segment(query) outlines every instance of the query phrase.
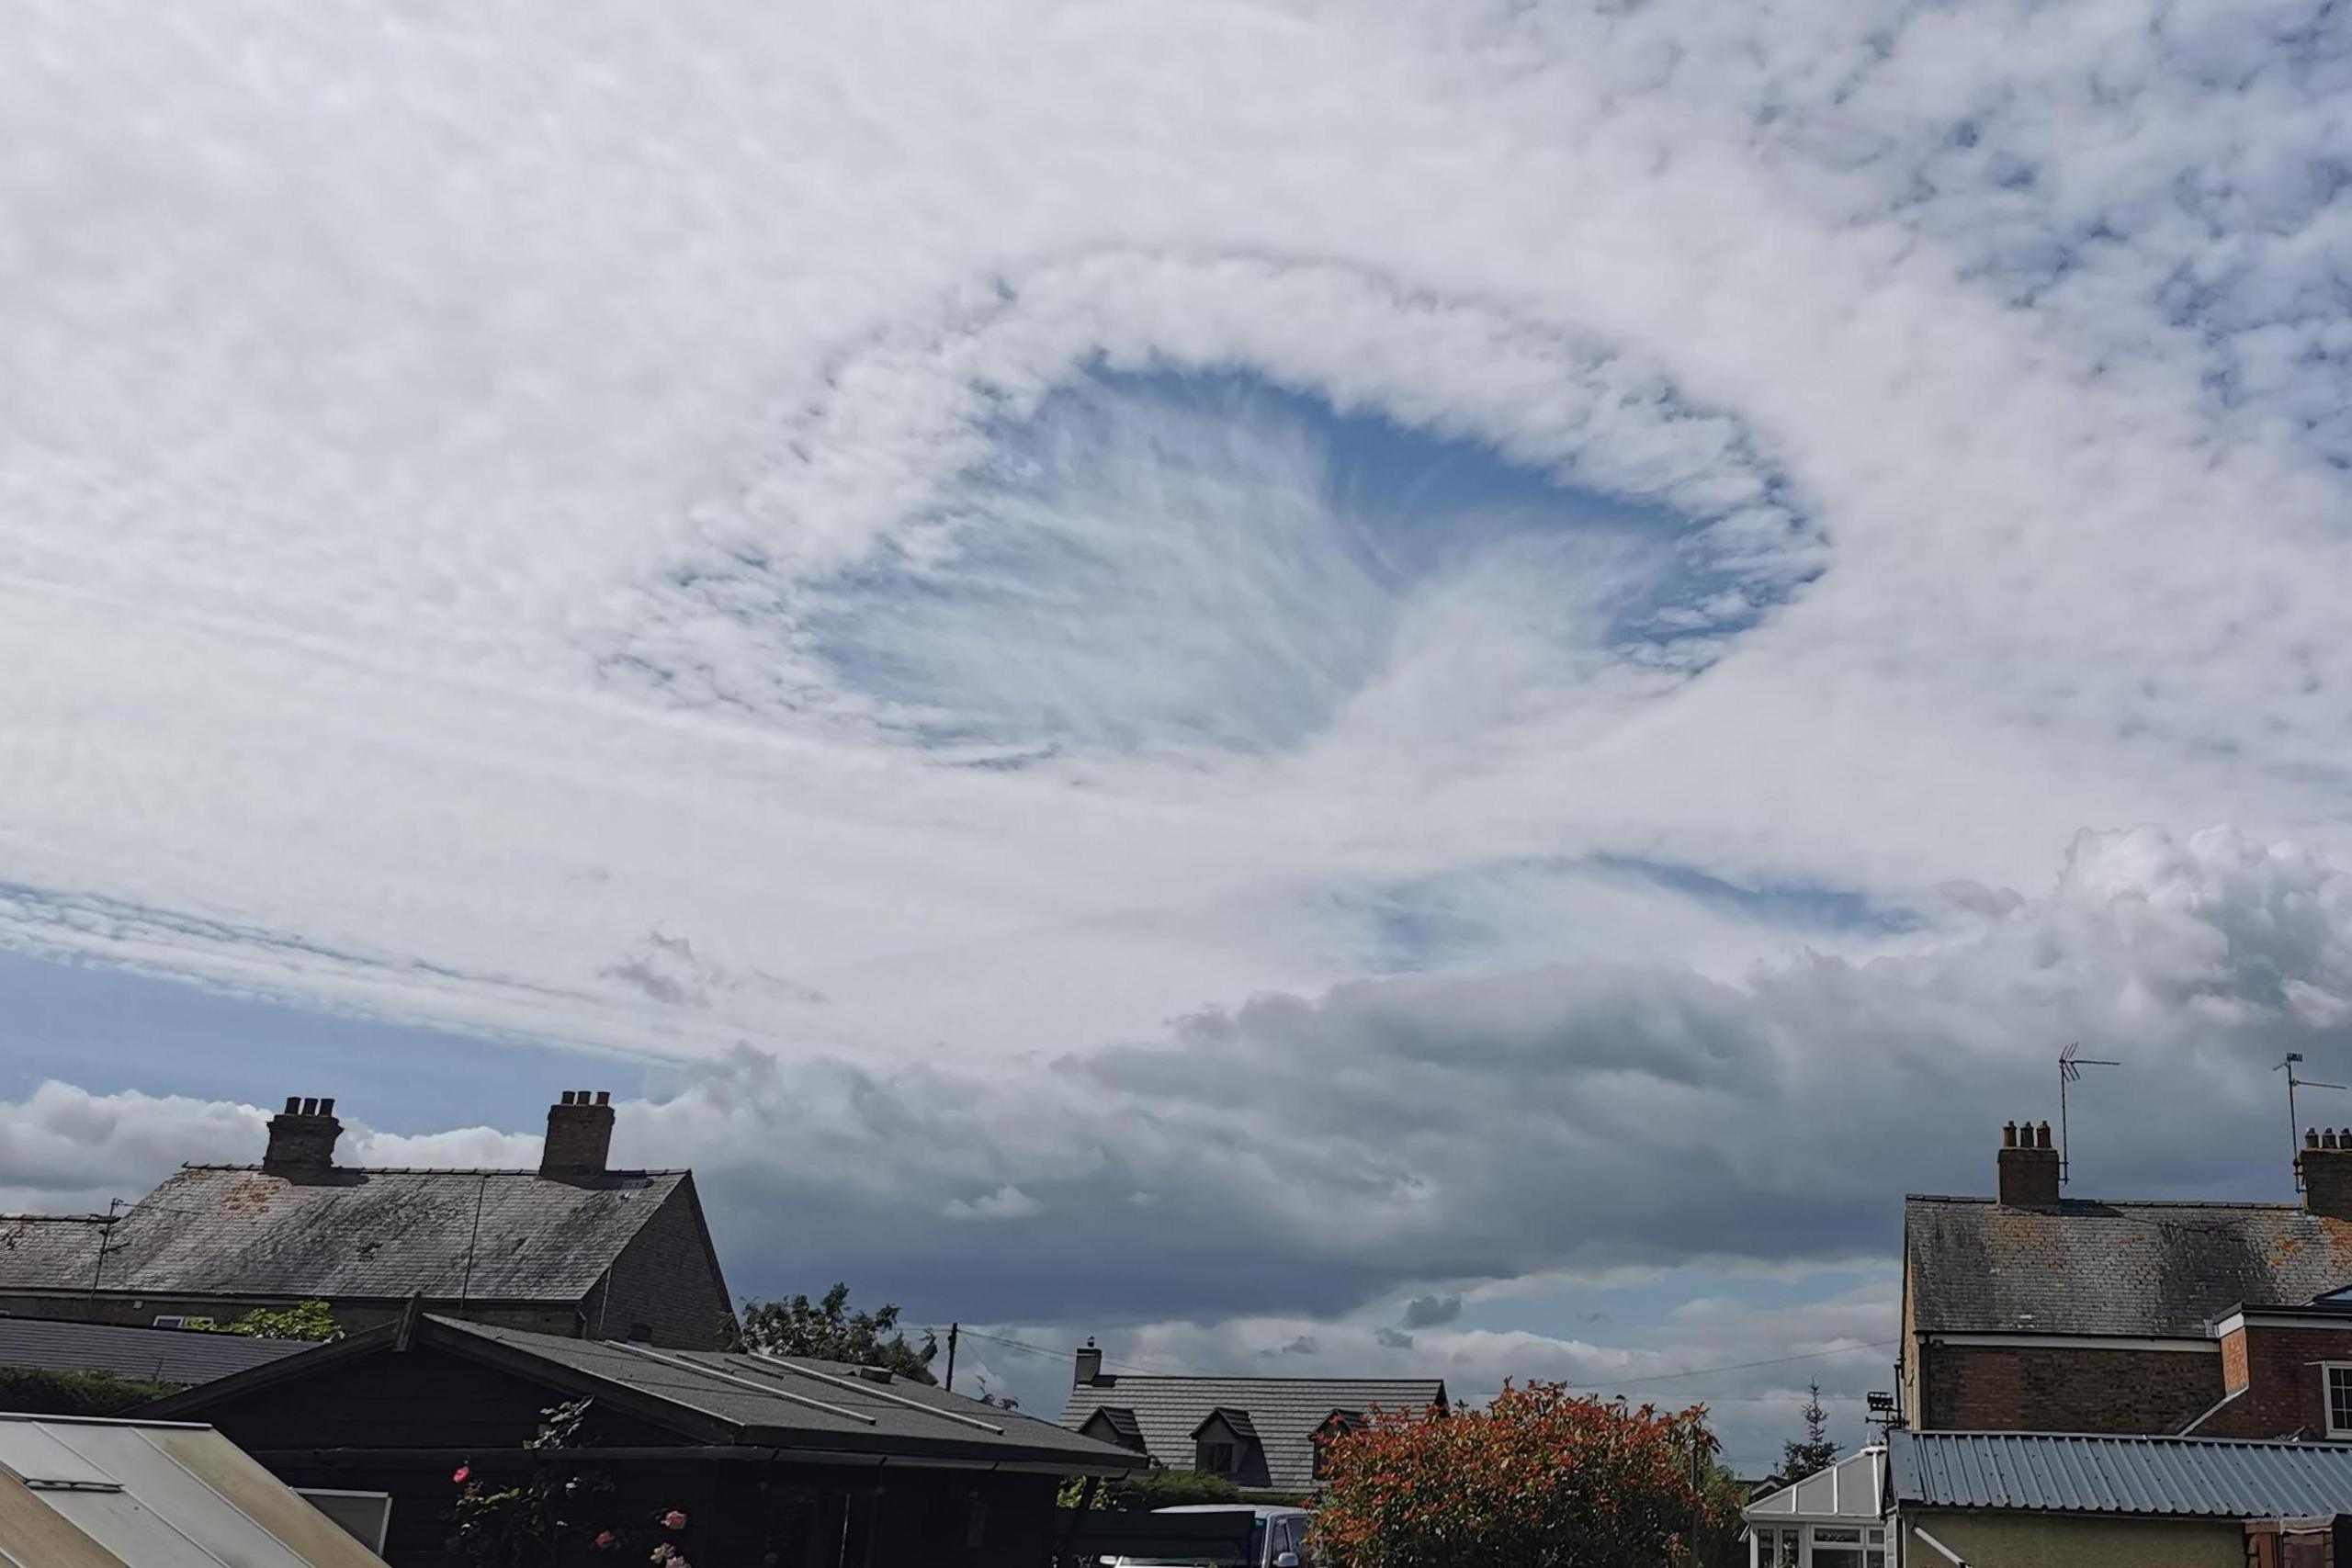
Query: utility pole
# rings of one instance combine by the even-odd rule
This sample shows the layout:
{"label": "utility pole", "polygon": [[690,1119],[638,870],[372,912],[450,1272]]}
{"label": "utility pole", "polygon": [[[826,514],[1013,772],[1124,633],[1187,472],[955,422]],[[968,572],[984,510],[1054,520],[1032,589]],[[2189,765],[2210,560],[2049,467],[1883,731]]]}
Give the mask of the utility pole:
{"label": "utility pole", "polygon": [[947,1359],[944,1381],[944,1392],[953,1393],[957,1346],[960,1333],[960,1324],[952,1322],[947,1340]]}
{"label": "utility pole", "polygon": [[110,1247],[112,1226],[116,1223],[118,1213],[125,1206],[126,1201],[119,1198],[111,1198],[109,1201],[106,1222],[99,1235],[88,1294],[89,1300],[94,1303],[96,1295],[100,1286],[104,1260]]}

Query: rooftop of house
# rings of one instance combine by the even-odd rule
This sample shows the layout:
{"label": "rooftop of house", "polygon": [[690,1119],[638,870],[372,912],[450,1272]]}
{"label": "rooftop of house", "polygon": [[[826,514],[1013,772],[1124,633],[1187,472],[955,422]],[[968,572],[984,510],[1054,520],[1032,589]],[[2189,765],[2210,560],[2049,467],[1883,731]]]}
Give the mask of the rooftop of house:
{"label": "rooftop of house", "polygon": [[2304,1303],[2352,1281],[2352,1223],[2277,1204],[2065,1201],[2052,1209],[2014,1208],[1987,1198],[1907,1197],[1905,1219],[1915,1327],[1921,1333],[1995,1332],[2172,1337],[2203,1337],[2208,1323],[2242,1303]]}
{"label": "rooftop of house", "polygon": [[1905,1207],[1906,1282],[1916,1332],[1929,1334],[1987,1333],[2202,1338],[2212,1322],[2238,1306],[2304,1304],[2352,1283],[2352,1134],[2310,1134],[2297,1168],[2307,1191],[2303,1203],[2087,1200],[2062,1196],[2060,1155],[2050,1147],[2046,1128],[2027,1128],[2022,1142],[2015,1123],[2005,1133],[1996,1198],[1911,1194]]}
{"label": "rooftop of house", "polygon": [[1215,1411],[1225,1410],[1239,1436],[1253,1432],[1264,1457],[1269,1486],[1303,1492],[1314,1486],[1314,1435],[1336,1412],[1359,1417],[1374,1410],[1416,1410],[1449,1403],[1443,1380],[1108,1374],[1098,1371],[1090,1380],[1081,1378],[1072,1389],[1060,1418],[1062,1427],[1077,1431],[1100,1410],[1105,1427],[1123,1435],[1163,1466],[1190,1469],[1195,1463],[1195,1435]]}
{"label": "rooftop of house", "polygon": [[201,1383],[277,1360],[311,1348],[312,1341],[247,1337],[242,1335],[180,1328],[158,1328],[0,1315],[0,1366],[68,1371],[92,1371],[186,1386]]}
{"label": "rooftop of house", "polygon": [[2352,1445],[2300,1441],[2032,1433],[1917,1432],[1897,1429],[1889,1435],[1889,1482],[1895,1502],[1905,1506],[2243,1519],[2325,1518],[2352,1511]]}
{"label": "rooftop of house", "polygon": [[276,1364],[158,1401],[146,1413],[198,1420],[216,1404],[309,1376],[329,1374],[354,1359],[422,1346],[529,1380],[566,1397],[585,1397],[677,1433],[689,1442],[736,1452],[748,1449],[801,1449],[823,1455],[876,1454],[957,1465],[973,1462],[1057,1473],[1123,1473],[1144,1466],[1141,1456],[1033,1417],[881,1371],[827,1361],[739,1353],[657,1349],[636,1344],[553,1337],[423,1314],[413,1324],[386,1324]]}
{"label": "rooftop of house", "polygon": [[569,1090],[550,1111],[545,1158],[537,1169],[371,1168],[335,1165],[334,1100],[293,1100],[270,1124],[268,1148],[260,1165],[186,1165],[119,1218],[22,1216],[0,1220],[0,1290],[132,1292],[152,1296],[315,1297],[572,1303],[585,1297],[625,1247],[691,1177],[685,1170],[616,1170],[606,1166],[613,1112],[605,1097]]}

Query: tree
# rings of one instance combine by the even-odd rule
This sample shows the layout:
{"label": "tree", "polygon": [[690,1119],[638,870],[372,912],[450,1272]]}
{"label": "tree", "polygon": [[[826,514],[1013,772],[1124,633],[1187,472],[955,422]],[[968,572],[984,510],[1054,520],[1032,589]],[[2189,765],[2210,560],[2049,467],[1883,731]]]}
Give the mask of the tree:
{"label": "tree", "polygon": [[920,1344],[911,1343],[898,1327],[900,1308],[890,1303],[869,1312],[849,1312],[847,1285],[838,1281],[818,1303],[802,1294],[780,1302],[744,1301],[736,1348],[749,1351],[878,1367],[925,1384],[937,1382],[928,1366],[937,1354],[936,1336],[926,1330]]}
{"label": "tree", "polygon": [[124,1376],[102,1371],[71,1371],[43,1368],[0,1367],[0,1409],[25,1414],[105,1417],[119,1416],[150,1401],[179,1391],[181,1384]]}
{"label": "tree", "polygon": [[1572,1393],[1564,1384],[1538,1382],[1505,1388],[1487,1407],[1451,1412],[1374,1412],[1365,1425],[1326,1438],[1326,1483],[1314,1528],[1318,1554],[1332,1568],[1456,1568],[1464,1563],[1574,1563],[1578,1568],[1654,1568],[1688,1551],[1693,1534],[1722,1527],[1727,1502],[1722,1489],[1693,1482],[1694,1461],[1708,1446],[1702,1406],[1670,1415]]}
{"label": "tree", "polygon": [[1817,1381],[1809,1384],[1807,1403],[1798,1412],[1805,1427],[1805,1438],[1785,1441],[1781,1467],[1782,1476],[1791,1483],[1835,1464],[1840,1447],[1826,1436],[1827,1415],[1821,1402],[1821,1390]]}
{"label": "tree", "polygon": [[307,1299],[285,1309],[255,1308],[225,1324],[208,1318],[188,1318],[185,1326],[265,1339],[322,1341],[339,1339],[344,1332],[326,1301]]}

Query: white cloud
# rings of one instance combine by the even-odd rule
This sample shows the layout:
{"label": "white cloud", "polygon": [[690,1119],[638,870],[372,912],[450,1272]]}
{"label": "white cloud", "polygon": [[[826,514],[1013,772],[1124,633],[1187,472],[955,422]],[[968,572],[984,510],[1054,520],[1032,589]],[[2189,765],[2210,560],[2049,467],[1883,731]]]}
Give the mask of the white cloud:
{"label": "white cloud", "polygon": [[[1985,1129],[2041,1100],[2057,1044],[2111,1043],[2078,1163],[2124,1187],[2267,1189],[2276,1054],[2338,1049],[2352,995],[2345,942],[2346,481],[2345,51],[2309,6],[1506,5],[846,7],[826,15],[583,3],[345,17],[267,0],[203,0],[167,30],[105,0],[35,0],[0,65],[0,940],[322,1005],[675,1060],[683,1092],[624,1115],[624,1143],[693,1150],[753,1269],[915,1288],[952,1271],[980,1310],[1138,1317],[1266,1318],[1328,1358],[1375,1351],[1401,1301],[1676,1266],[1801,1268],[1883,1249],[1890,1178],[1981,1188]],[[1637,551],[1487,549],[1400,587],[1331,571],[1330,458],[1261,415],[1191,422],[1142,399],[1091,424],[1065,411],[1153,367],[1261,386],[1673,514],[1682,598]],[[101,1205],[175,1158],[250,1152],[259,1111],[49,1086],[0,1115],[0,1188],[25,1200]],[[382,1158],[526,1158],[524,1134],[357,1142]],[[1610,617],[1656,596],[1687,639],[1657,660]],[[1299,512],[1295,530],[1232,527],[1233,498]],[[1033,487],[990,491],[974,464],[1035,461]],[[1073,1281],[1069,1248],[1118,1262]]]}

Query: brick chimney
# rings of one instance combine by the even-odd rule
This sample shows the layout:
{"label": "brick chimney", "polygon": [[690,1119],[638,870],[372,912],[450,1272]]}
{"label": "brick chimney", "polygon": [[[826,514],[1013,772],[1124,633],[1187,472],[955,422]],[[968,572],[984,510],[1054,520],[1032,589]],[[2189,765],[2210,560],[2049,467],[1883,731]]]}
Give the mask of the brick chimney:
{"label": "brick chimney", "polygon": [[2004,1123],[2003,1143],[1998,1155],[1997,1201],[2002,1207],[2055,1209],[2060,1203],[2059,1154],[2052,1146],[2048,1122],[2011,1122]]}
{"label": "brick chimney", "polygon": [[563,1090],[560,1101],[549,1109],[540,1173],[546,1178],[576,1179],[602,1175],[606,1171],[615,1114],[605,1091]]}
{"label": "brick chimney", "polygon": [[1095,1384],[1102,1381],[1102,1352],[1097,1346],[1091,1337],[1078,1351],[1075,1359],[1073,1387],[1081,1387]]}
{"label": "brick chimney", "polygon": [[2297,1168],[2303,1189],[2304,1207],[2310,1213],[2341,1219],[2352,1219],[2352,1130],[2320,1130],[2306,1128],[2303,1148],[2297,1158]]}
{"label": "brick chimney", "polygon": [[282,1112],[273,1117],[268,1123],[268,1141],[263,1161],[263,1171],[296,1181],[322,1179],[334,1169],[334,1152],[340,1132],[340,1122],[334,1114],[334,1100],[288,1096]]}

